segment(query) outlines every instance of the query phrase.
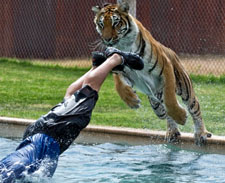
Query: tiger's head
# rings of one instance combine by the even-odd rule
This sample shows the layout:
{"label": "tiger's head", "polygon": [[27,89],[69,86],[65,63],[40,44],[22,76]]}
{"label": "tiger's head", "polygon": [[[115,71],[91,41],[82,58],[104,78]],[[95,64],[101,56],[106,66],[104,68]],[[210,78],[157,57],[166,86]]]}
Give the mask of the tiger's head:
{"label": "tiger's head", "polygon": [[118,43],[118,41],[126,35],[129,31],[130,24],[129,19],[128,10],[129,12],[129,7],[128,3],[122,3],[120,4],[108,4],[101,8],[98,6],[92,7],[92,11],[94,11],[96,15],[95,16],[94,22],[96,25],[96,29],[99,34],[100,35],[103,42],[106,46],[113,46]]}

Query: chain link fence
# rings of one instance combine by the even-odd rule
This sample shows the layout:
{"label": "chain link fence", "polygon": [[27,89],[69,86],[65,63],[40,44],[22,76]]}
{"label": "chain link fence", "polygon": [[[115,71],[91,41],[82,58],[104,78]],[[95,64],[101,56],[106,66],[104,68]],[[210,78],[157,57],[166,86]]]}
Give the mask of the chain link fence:
{"label": "chain link fence", "polygon": [[[0,0],[0,57],[9,57],[24,58],[46,63],[54,63],[61,64],[65,66],[75,66],[86,67],[91,65],[90,60],[90,54],[99,38],[96,32],[94,22],[93,24],[94,14],[91,10],[92,6],[105,4],[105,0],[68,0],[64,1],[58,0]],[[191,73],[220,75],[225,74],[225,5],[224,0],[206,0],[202,1],[190,0],[143,0],[139,1],[131,0],[129,1],[135,1],[136,7],[136,16],[152,34],[154,38],[166,46],[170,47],[179,54],[186,69]],[[116,3],[116,0],[107,0],[108,3]]]}

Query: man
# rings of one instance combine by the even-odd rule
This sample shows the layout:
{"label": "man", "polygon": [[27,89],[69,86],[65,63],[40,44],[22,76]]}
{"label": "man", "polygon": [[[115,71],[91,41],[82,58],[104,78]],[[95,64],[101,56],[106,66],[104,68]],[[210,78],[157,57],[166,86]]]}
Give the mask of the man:
{"label": "man", "polygon": [[89,71],[76,81],[69,86],[67,90],[63,101],[51,109],[49,113],[41,117],[34,123],[29,126],[25,131],[23,139],[15,151],[0,161],[0,178],[1,182],[6,183],[15,182],[16,179],[23,179],[25,174],[31,174],[38,170],[44,164],[46,165],[42,174],[47,177],[52,177],[56,169],[59,155],[65,151],[77,137],[82,129],[84,129],[90,122],[92,111],[98,99],[98,92],[100,89],[103,82],[111,70],[123,70],[125,66],[129,67],[132,69],[141,70],[144,66],[142,59],[134,53],[130,53],[122,52],[114,48],[108,48],[105,52],[105,54],[99,52],[95,52],[92,54],[93,60],[93,66],[90,71]]}

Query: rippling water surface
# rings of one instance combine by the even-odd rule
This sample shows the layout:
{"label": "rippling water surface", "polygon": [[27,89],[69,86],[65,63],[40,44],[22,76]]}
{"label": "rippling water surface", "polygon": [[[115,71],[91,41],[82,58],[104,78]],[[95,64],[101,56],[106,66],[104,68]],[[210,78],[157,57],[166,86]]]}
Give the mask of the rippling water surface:
{"label": "rippling water surface", "polygon": [[[134,146],[106,143],[104,144],[74,144],[60,157],[58,167],[52,179],[42,179],[42,176],[29,177],[33,182],[68,183],[98,183],[102,182],[109,183],[183,183],[187,182],[192,183],[225,183],[225,155],[213,154],[205,154],[183,150],[177,149],[167,145],[156,145]],[[1,149],[0,154],[0,160],[7,154],[13,151],[20,141],[0,138],[0,145]]]}

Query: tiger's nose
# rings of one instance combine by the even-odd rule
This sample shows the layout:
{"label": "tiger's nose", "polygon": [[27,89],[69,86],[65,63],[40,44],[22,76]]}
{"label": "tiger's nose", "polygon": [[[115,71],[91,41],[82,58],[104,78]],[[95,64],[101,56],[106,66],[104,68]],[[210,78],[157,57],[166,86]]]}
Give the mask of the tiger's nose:
{"label": "tiger's nose", "polygon": [[112,38],[104,38],[105,42],[111,42],[112,40]]}

